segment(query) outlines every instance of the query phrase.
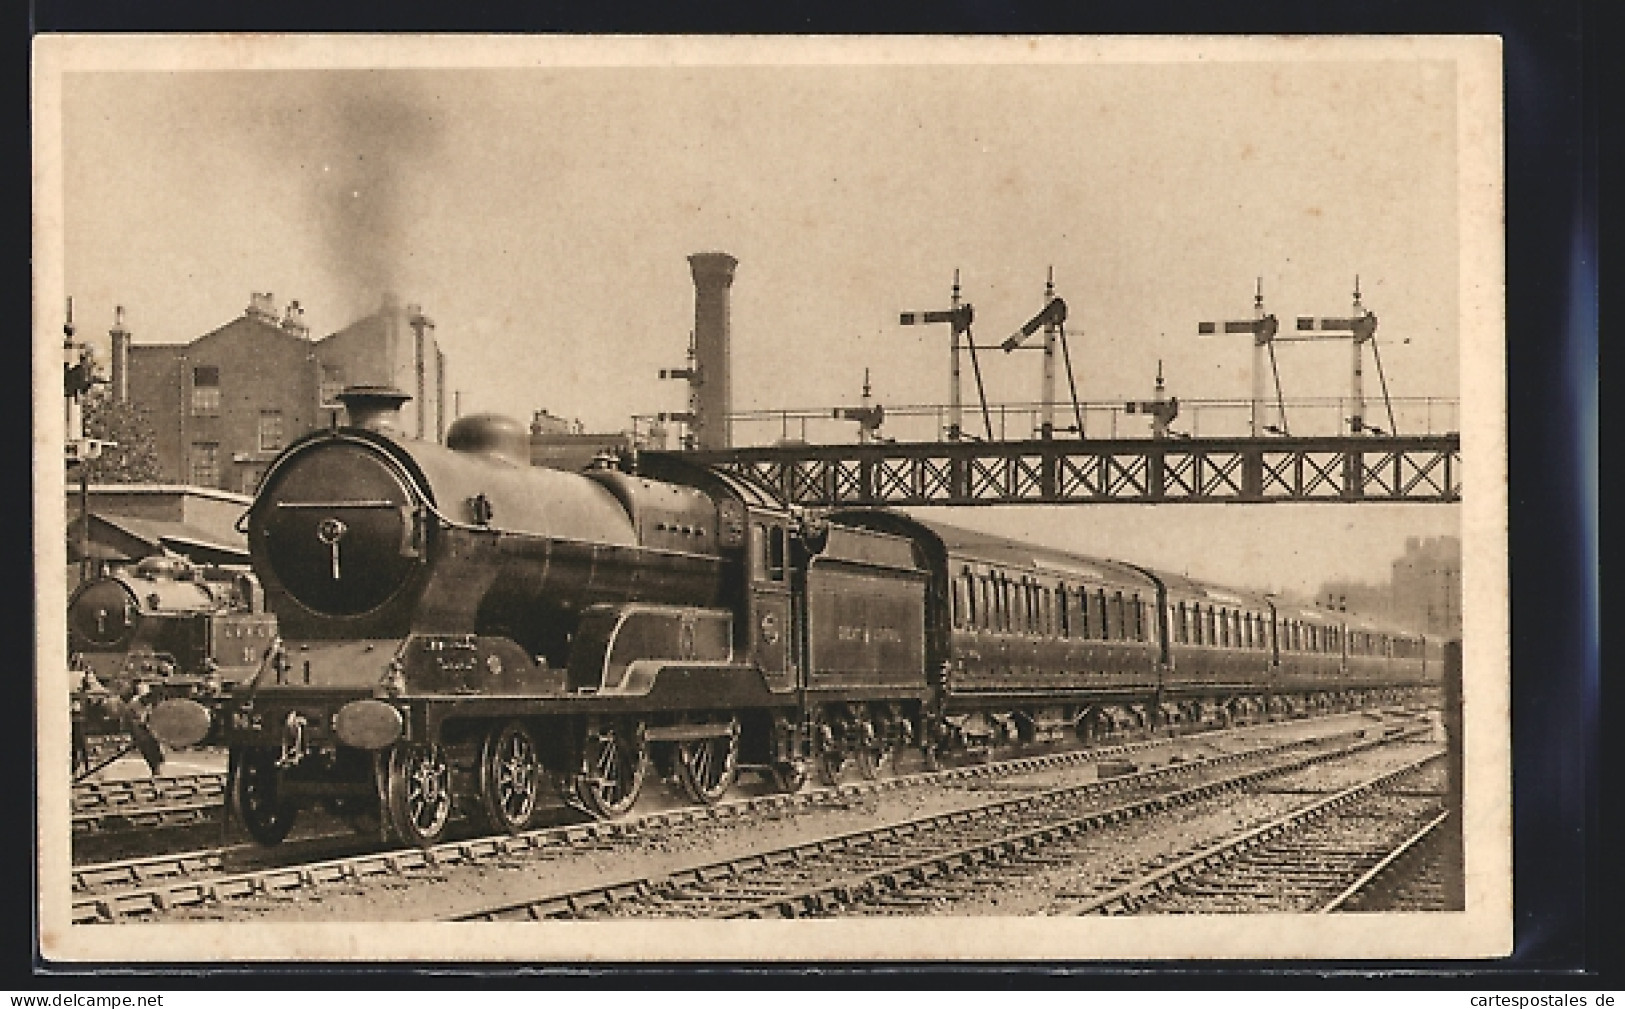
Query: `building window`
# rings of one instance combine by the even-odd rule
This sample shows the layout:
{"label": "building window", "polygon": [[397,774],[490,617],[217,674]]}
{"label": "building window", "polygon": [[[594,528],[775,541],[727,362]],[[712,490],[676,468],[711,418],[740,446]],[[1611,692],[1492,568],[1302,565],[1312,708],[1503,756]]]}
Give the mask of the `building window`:
{"label": "building window", "polygon": [[218,485],[220,475],[219,466],[219,445],[214,443],[194,443],[191,448],[189,472],[191,485],[205,487],[214,487]]}
{"label": "building window", "polygon": [[258,438],[260,451],[278,451],[284,447],[283,420],[282,412],[278,410],[262,410],[259,415]]}
{"label": "building window", "polygon": [[339,396],[344,390],[344,376],[342,367],[337,365],[323,364],[321,368],[320,393],[321,407],[341,407]]}
{"label": "building window", "polygon": [[221,408],[221,398],[219,368],[215,366],[201,366],[193,368],[192,409],[192,416],[218,416]]}

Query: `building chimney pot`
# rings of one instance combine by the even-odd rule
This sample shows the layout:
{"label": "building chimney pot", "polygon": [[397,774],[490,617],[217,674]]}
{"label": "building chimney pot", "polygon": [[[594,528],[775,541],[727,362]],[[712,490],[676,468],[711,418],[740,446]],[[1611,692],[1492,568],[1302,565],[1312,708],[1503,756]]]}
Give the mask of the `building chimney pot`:
{"label": "building chimney pot", "polygon": [[305,313],[298,300],[290,300],[281,323],[281,328],[297,336],[308,337],[309,328],[305,321]]}

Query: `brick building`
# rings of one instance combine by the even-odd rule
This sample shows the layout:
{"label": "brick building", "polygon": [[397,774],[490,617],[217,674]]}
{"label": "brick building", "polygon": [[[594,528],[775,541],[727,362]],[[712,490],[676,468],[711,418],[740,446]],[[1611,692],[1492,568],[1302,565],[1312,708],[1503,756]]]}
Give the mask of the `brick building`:
{"label": "brick building", "polygon": [[340,415],[337,393],[347,384],[390,383],[414,395],[402,414],[407,434],[441,441],[447,421],[444,408],[445,360],[435,341],[432,322],[415,306],[402,307],[387,296],[378,311],[321,340],[312,340],[298,302],[291,302],[280,316],[271,293],[254,293],[242,316],[186,344],[133,344],[120,318],[112,331],[112,395],[141,409],[153,431],[161,477],[164,481],[252,494],[272,458],[291,441]]}

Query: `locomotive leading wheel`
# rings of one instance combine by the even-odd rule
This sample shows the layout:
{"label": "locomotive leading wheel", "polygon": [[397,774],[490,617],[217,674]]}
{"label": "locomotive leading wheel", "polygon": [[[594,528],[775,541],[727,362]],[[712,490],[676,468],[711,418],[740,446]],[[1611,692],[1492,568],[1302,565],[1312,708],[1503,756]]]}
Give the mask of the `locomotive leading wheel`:
{"label": "locomotive leading wheel", "polygon": [[632,809],[640,792],[647,768],[647,753],[640,729],[633,724],[618,722],[595,730],[589,729],[583,748],[583,770],[574,777],[575,796],[588,813],[600,819],[610,819],[624,815]]}
{"label": "locomotive leading wheel", "polygon": [[496,727],[487,736],[482,747],[479,766],[481,799],[486,819],[491,829],[518,834],[529,826],[537,804],[542,777],[537,748],[531,735],[519,721],[514,720]]}
{"label": "locomotive leading wheel", "polygon": [[685,795],[696,802],[710,805],[719,801],[732,785],[737,775],[738,741],[738,724],[733,724],[727,736],[682,742],[677,745],[675,766],[676,778]]}
{"label": "locomotive leading wheel", "polygon": [[279,797],[280,770],[276,765],[277,751],[261,748],[245,748],[239,751],[233,765],[230,784],[230,800],[232,812],[254,840],[263,845],[277,845],[287,836],[297,816],[298,807]]}
{"label": "locomotive leading wheel", "polygon": [[399,743],[390,751],[388,767],[388,811],[392,828],[403,842],[423,847],[434,844],[444,837],[451,815],[450,769],[439,746]]}

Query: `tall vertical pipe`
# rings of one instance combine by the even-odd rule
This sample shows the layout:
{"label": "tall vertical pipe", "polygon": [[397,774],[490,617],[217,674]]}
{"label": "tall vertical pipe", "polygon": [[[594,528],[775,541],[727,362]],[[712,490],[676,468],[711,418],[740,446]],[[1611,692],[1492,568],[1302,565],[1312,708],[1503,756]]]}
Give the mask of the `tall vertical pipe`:
{"label": "tall vertical pipe", "polygon": [[720,252],[696,253],[688,257],[696,292],[694,333],[697,376],[693,380],[697,385],[695,415],[692,424],[697,446],[701,450],[731,448],[731,379],[730,368],[731,339],[730,292],[737,261],[733,256]]}

